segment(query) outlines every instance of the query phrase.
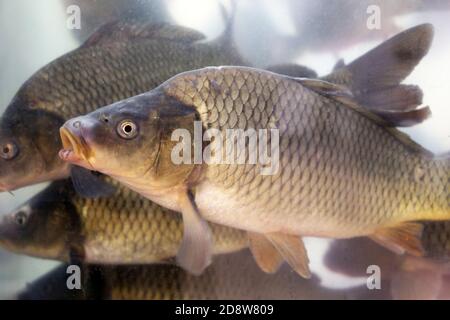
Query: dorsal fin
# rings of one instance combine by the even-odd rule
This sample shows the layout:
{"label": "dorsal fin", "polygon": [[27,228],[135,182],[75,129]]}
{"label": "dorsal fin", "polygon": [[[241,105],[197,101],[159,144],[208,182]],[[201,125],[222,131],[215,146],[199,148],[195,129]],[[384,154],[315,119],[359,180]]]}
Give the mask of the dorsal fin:
{"label": "dorsal fin", "polygon": [[298,78],[291,78],[298,82],[304,86],[317,93],[323,95],[327,97],[334,97],[336,96],[345,97],[349,99],[353,99],[353,95],[351,91],[347,88],[348,87],[318,79]]}
{"label": "dorsal fin", "polygon": [[431,112],[428,107],[406,112],[388,112],[386,111],[378,112],[362,106],[355,100],[351,92],[344,86],[338,85],[321,80],[298,78],[291,78],[311,90],[325,97],[339,102],[345,106],[364,116],[380,126],[381,126],[400,141],[412,151],[424,154],[426,156],[433,157],[433,154],[429,151],[425,149],[414,141],[406,134],[401,132],[394,127],[403,123],[423,121]]}
{"label": "dorsal fin", "polygon": [[433,37],[433,27],[429,24],[422,24],[400,33],[389,39],[345,66],[338,63],[331,74],[322,78],[323,80],[344,85],[350,88],[359,104],[370,109],[389,111],[411,111],[422,104],[422,91],[416,86],[409,86],[400,84],[413,70],[430,49]]}
{"label": "dorsal fin", "polygon": [[335,64],[333,68],[333,71],[336,71],[345,67],[346,66],[345,63],[344,58],[343,60],[342,58],[338,60]]}
{"label": "dorsal fin", "polygon": [[195,30],[185,27],[172,25],[167,23],[149,23],[136,20],[134,21],[126,21],[116,20],[103,25],[98,29],[83,43],[82,48],[105,45],[120,42],[125,42],[138,39],[163,39],[189,43],[199,41],[205,39],[205,36],[201,33]]}
{"label": "dorsal fin", "polygon": [[408,111],[401,112],[397,111],[383,111],[385,110],[377,111],[372,111],[387,121],[393,124],[398,127],[408,127],[424,121],[431,116],[431,112],[430,107],[426,106],[421,108]]}
{"label": "dorsal fin", "polygon": [[312,78],[317,78],[317,73],[313,70],[305,66],[293,63],[285,63],[281,64],[278,64],[269,66],[265,68],[265,70],[276,73],[289,76],[291,77]]}
{"label": "dorsal fin", "polygon": [[235,46],[233,34],[234,24],[235,24],[236,8],[237,6],[235,0],[230,0],[231,8],[228,12],[223,4],[219,4],[220,8],[221,15],[225,26],[224,31],[215,39],[211,42],[214,43],[222,47],[227,48],[234,48]]}
{"label": "dorsal fin", "polygon": [[[414,103],[410,108],[404,107],[398,109],[394,108],[392,110],[388,108],[372,108],[365,105],[361,105],[361,103],[346,86],[338,85],[322,80],[298,78],[296,80],[317,93],[330,97],[340,97],[340,101],[348,105],[354,105],[359,109],[366,114],[373,114],[384,120],[385,122],[384,126],[408,127],[422,122],[428,118],[431,114],[430,108],[426,106],[421,108],[415,109],[416,105]],[[396,87],[400,92],[388,99],[395,105],[395,101],[398,101],[398,104],[407,105],[409,100],[414,98],[417,93],[416,91],[410,94],[411,95],[406,94],[409,88],[416,88],[416,86],[400,86]],[[400,93],[404,93],[403,98],[406,100],[402,103]],[[380,95],[379,100],[383,99]],[[395,89],[392,90],[395,94]]]}
{"label": "dorsal fin", "polygon": [[412,85],[406,85],[400,84],[397,86],[389,87],[379,90],[368,91],[358,97],[358,102],[363,105],[368,107],[373,110],[393,111],[397,111],[401,112],[406,111],[410,111],[415,109],[422,104],[423,95],[422,91],[418,86]]}
{"label": "dorsal fin", "polygon": [[[413,71],[415,67],[428,52],[431,46],[434,32],[432,24],[422,24],[404,31],[385,41],[365,54],[350,63],[345,67],[337,69],[336,72],[347,72],[351,77],[346,85],[350,86],[353,92],[382,89],[387,87],[396,86],[403,80]],[[339,74],[333,73],[325,77],[324,80],[334,82],[332,78],[337,78]]]}

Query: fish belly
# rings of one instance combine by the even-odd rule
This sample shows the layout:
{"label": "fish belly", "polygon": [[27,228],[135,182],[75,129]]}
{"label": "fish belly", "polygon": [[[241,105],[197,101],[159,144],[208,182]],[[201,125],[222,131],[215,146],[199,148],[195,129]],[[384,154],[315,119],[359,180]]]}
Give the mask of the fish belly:
{"label": "fish belly", "polygon": [[206,220],[231,227],[244,230],[261,233],[270,233],[279,232],[304,236],[328,237],[333,238],[346,238],[365,235],[367,234],[367,229],[358,227],[353,224],[343,225],[341,221],[332,217],[328,216],[324,213],[312,212],[301,212],[293,210],[288,210],[281,208],[273,210],[259,205],[256,201],[249,204],[241,201],[227,190],[211,182],[204,182],[197,187],[195,201],[202,215]]}

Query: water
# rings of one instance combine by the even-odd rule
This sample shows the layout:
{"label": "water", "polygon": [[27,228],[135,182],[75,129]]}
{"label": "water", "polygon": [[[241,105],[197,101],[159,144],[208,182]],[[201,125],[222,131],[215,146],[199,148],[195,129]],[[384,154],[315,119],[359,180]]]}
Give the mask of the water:
{"label": "water", "polygon": [[[279,63],[293,62],[308,66],[321,75],[329,73],[338,59],[349,62],[396,33],[418,24],[428,22],[434,24],[435,36],[431,50],[405,82],[419,85],[424,91],[424,104],[431,107],[433,116],[422,124],[403,130],[428,149],[436,153],[442,153],[450,150],[450,109],[448,105],[450,94],[448,87],[450,71],[450,45],[447,40],[450,34],[450,3],[446,1],[382,1],[316,1],[284,0],[277,1],[263,0],[242,0],[237,2],[233,34],[238,49],[243,56],[255,66],[262,67]],[[0,0],[0,107],[1,113],[9,103],[21,85],[38,69],[63,54],[77,48],[96,28],[109,21],[117,19],[144,18],[155,23],[164,21],[189,27],[201,31],[210,39],[217,37],[223,31],[224,25],[219,4],[214,1],[206,0],[185,1],[181,0],[137,1],[98,1],[44,0],[37,3],[24,0]],[[17,255],[0,250],[0,298],[11,298],[28,283],[50,271],[58,262]],[[336,290],[335,297],[342,298],[342,294],[352,298],[377,297],[375,291],[359,292],[353,287],[366,285],[367,275],[360,273],[352,278],[331,270],[322,261],[332,241],[310,238],[306,243],[310,253],[311,269],[321,280],[321,286]],[[0,214],[8,213],[44,187],[45,184],[23,188],[12,193],[0,193]],[[71,5],[79,6],[81,15],[81,29],[69,29],[66,21],[72,17],[66,10]],[[379,27],[371,28],[367,24],[380,7]],[[228,1],[223,1],[224,10],[231,10],[232,6]],[[373,257],[366,258],[367,266],[372,264]],[[368,9],[374,3],[377,7]]]}

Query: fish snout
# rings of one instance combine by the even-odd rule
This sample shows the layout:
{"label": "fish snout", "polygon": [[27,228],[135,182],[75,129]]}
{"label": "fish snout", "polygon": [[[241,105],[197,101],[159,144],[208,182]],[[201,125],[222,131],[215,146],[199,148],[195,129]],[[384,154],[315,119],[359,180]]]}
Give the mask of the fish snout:
{"label": "fish snout", "polygon": [[63,129],[63,128],[67,130],[73,135],[77,136],[81,136],[82,134],[81,130],[84,122],[83,117],[77,117],[67,121],[62,127],[61,129]]}
{"label": "fish snout", "polygon": [[80,160],[87,160],[89,155],[89,147],[85,139],[84,134],[89,128],[89,121],[87,121],[82,117],[77,117],[66,122],[60,129],[60,135],[63,148],[58,155],[64,160],[70,162],[76,162]]}

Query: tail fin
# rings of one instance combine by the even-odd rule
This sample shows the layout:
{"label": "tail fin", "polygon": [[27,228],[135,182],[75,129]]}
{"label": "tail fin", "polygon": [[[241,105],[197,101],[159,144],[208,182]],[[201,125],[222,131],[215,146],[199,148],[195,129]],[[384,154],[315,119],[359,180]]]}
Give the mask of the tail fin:
{"label": "tail fin", "polygon": [[225,25],[225,28],[222,34],[216,39],[214,41],[219,44],[223,47],[235,47],[233,35],[233,31],[235,23],[236,7],[237,5],[235,0],[230,0],[231,6],[230,12],[228,12],[224,5],[220,4],[221,15]]}
{"label": "tail fin", "polygon": [[336,67],[334,71],[322,79],[330,82],[347,86],[352,92],[356,100],[362,105],[379,114],[383,117],[390,117],[398,126],[407,126],[419,123],[426,119],[429,115],[429,109],[417,109],[422,103],[422,90],[416,86],[399,84],[414,70],[415,67],[428,52],[432,42],[434,32],[432,24],[423,24],[407,30],[389,39],[367,53],[347,65],[341,62]]}

